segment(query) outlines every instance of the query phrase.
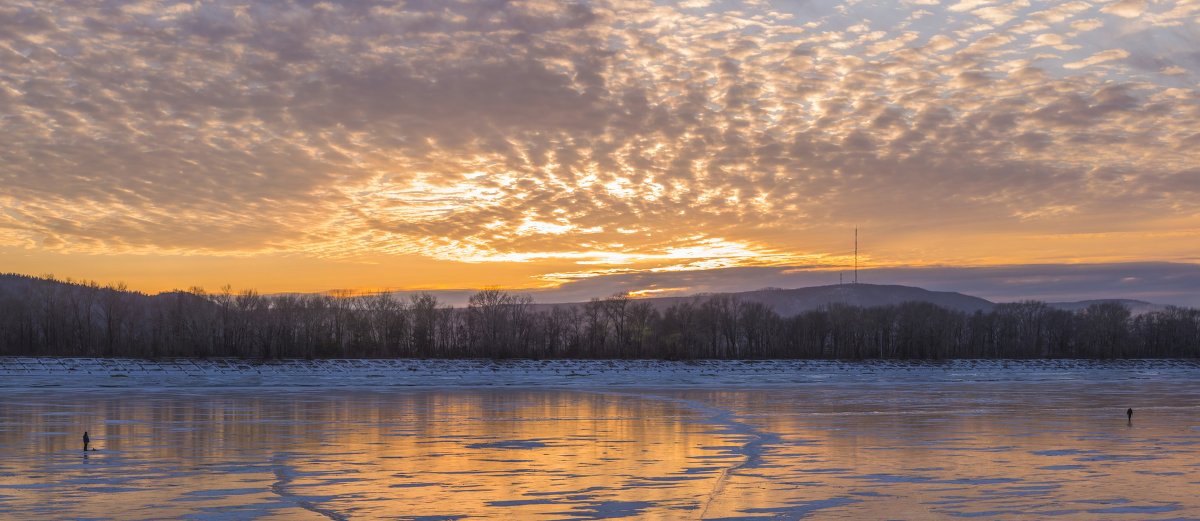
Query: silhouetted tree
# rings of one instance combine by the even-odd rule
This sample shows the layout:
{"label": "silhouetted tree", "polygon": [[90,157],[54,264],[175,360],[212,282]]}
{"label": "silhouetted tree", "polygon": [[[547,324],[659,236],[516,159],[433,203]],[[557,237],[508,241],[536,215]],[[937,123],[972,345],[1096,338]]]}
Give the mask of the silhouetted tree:
{"label": "silhouetted tree", "polygon": [[464,310],[443,306],[431,294],[419,293],[402,300],[389,293],[359,294],[343,290],[326,295],[262,295],[250,289],[236,293],[228,286],[213,294],[198,287],[151,296],[127,291],[124,285],[100,286],[94,282],[0,275],[0,355],[296,358],[417,356],[421,357],[714,358],[1037,358],[1200,357],[1200,310],[1176,307],[1135,315],[1118,302],[1102,302],[1075,313],[1037,302],[1003,303],[986,312],[963,313],[920,302],[864,308],[839,303],[784,318],[762,302],[744,301],[723,294],[680,300],[661,310],[622,293],[583,304],[551,306],[535,312],[531,297],[489,288],[474,294]]}

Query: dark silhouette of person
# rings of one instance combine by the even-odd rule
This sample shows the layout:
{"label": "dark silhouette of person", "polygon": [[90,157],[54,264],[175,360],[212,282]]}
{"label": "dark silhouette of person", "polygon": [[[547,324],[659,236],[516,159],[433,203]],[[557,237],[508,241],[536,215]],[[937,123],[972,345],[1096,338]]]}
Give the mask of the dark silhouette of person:
{"label": "dark silhouette of person", "polygon": [[1132,408],[1128,408],[1130,409],[1127,409],[1127,414],[1128,422],[1131,423],[1133,413],[1133,409]]}
{"label": "dark silhouette of person", "polygon": [[83,436],[83,442],[84,448],[82,449],[86,452],[88,450],[88,446],[90,442],[90,439],[88,434],[86,430]]}

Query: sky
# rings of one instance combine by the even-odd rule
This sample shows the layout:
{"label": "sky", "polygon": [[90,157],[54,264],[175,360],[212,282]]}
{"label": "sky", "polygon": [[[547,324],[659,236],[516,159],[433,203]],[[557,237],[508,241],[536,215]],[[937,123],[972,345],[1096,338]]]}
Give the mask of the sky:
{"label": "sky", "polygon": [[335,289],[458,290],[490,286],[533,292],[548,301],[626,291],[654,295],[829,284],[853,270],[855,228],[859,228],[859,264],[870,281],[959,290],[996,299],[1120,296],[1200,306],[1200,1],[1067,1],[735,2],[551,1],[6,1],[0,5],[0,271],[124,283],[146,293],[193,286],[303,292]]}

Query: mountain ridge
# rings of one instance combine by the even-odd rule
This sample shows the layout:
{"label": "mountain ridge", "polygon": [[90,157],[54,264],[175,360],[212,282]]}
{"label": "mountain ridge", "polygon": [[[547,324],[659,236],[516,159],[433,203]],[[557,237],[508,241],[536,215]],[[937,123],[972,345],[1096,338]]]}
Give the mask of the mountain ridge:
{"label": "mountain ridge", "polygon": [[[739,292],[703,293],[693,295],[635,298],[636,302],[644,302],[661,311],[673,305],[688,302],[700,302],[720,296],[729,296],[743,301],[763,303],[782,316],[790,316],[839,304],[860,307],[871,307],[897,305],[907,302],[926,302],[948,309],[968,313],[987,312],[1002,304],[979,297],[951,291],[935,291],[913,286],[858,283],[840,284],[794,288],[768,288]],[[140,292],[100,286],[88,286],[86,282],[43,278],[17,274],[0,274],[0,293],[12,293],[55,284],[80,289],[92,289],[102,293],[117,292],[128,294],[139,300],[151,301],[172,296],[192,295],[185,291],[177,290],[150,295]],[[1111,298],[1076,301],[1045,302],[1049,307],[1076,312],[1095,304],[1115,302],[1125,306],[1134,314],[1164,310],[1167,306],[1135,299]],[[564,303],[533,303],[535,309],[583,306],[587,302],[568,302]],[[412,292],[391,292],[400,296]]]}
{"label": "mountain ridge", "polygon": [[[936,291],[912,286],[857,283],[785,289],[781,288],[769,288],[740,292],[705,293],[683,296],[634,298],[633,300],[650,304],[654,309],[662,311],[673,305],[688,302],[701,302],[720,296],[726,296],[749,302],[758,302],[766,305],[782,316],[790,316],[839,304],[860,307],[872,307],[897,305],[907,302],[926,302],[948,309],[967,313],[988,312],[1008,302],[994,302],[983,298],[952,291]],[[1134,299],[1111,298],[1076,301],[1044,302],[1048,307],[1074,312],[1086,309],[1089,305],[1116,302],[1126,307],[1134,314],[1165,310],[1167,306]],[[586,305],[586,301],[561,303],[534,304],[535,309],[552,309],[556,307],[573,307]]]}

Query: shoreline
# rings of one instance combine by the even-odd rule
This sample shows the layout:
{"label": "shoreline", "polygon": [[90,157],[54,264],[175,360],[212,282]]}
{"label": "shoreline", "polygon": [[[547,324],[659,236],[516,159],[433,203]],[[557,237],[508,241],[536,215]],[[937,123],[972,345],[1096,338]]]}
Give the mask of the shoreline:
{"label": "shoreline", "polygon": [[390,389],[447,387],[626,388],[645,387],[686,388],[734,388],[781,387],[815,384],[854,385],[1010,382],[1056,382],[1091,381],[1128,382],[1181,378],[1200,379],[1200,359],[1050,360],[876,360],[854,361],[808,360],[714,360],[692,361],[626,360],[357,359],[254,361],[235,359],[176,359],[168,360],[0,357],[0,389],[102,388],[121,389],[152,387],[181,388],[367,388]]}

